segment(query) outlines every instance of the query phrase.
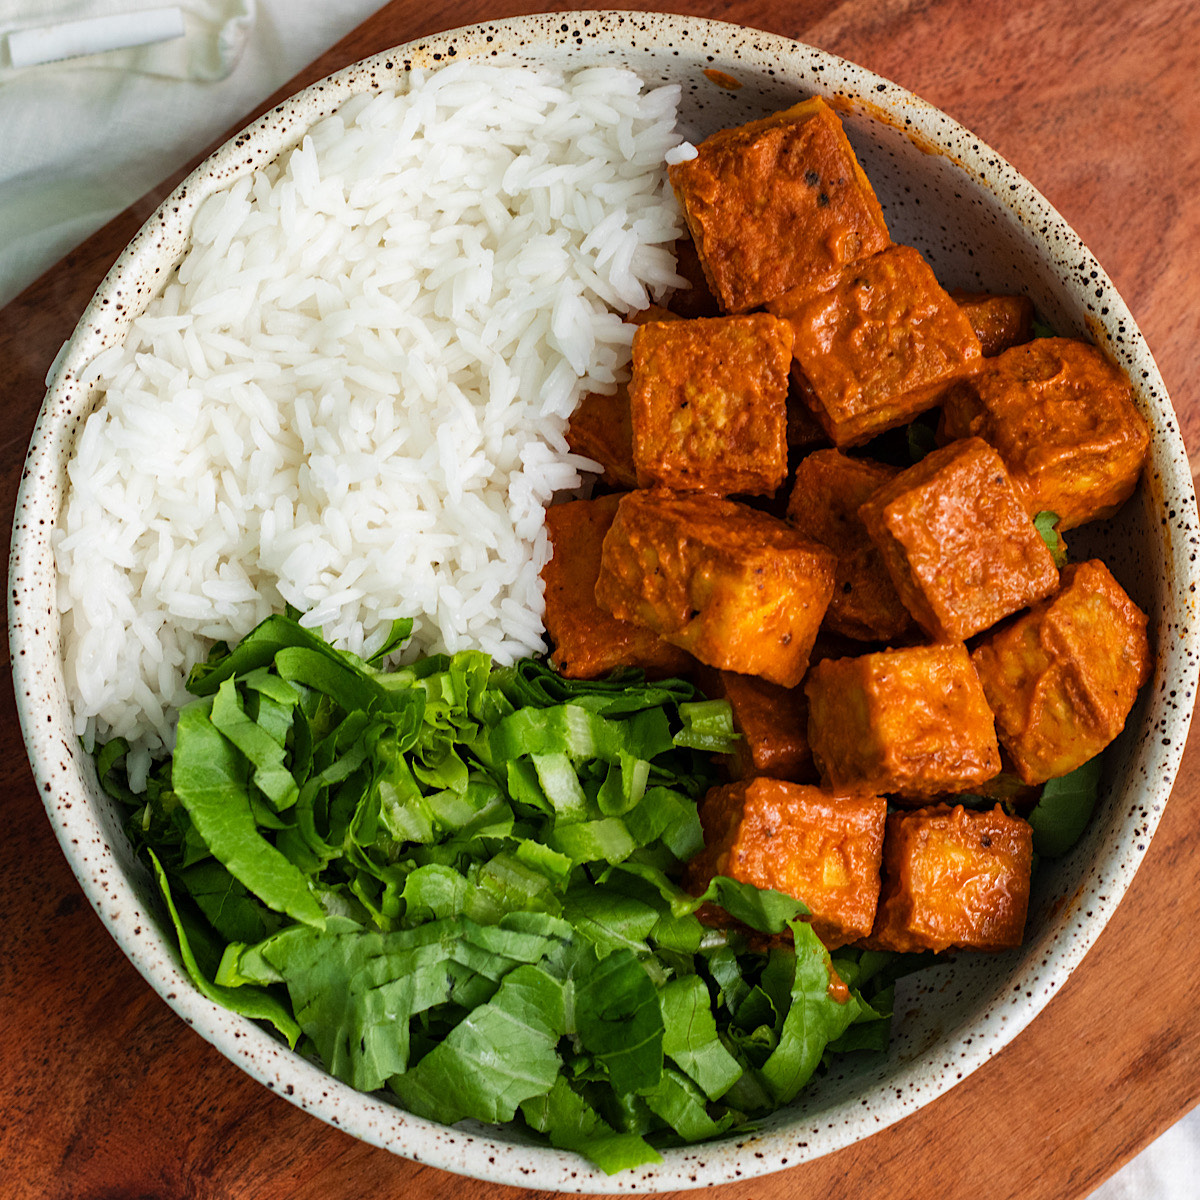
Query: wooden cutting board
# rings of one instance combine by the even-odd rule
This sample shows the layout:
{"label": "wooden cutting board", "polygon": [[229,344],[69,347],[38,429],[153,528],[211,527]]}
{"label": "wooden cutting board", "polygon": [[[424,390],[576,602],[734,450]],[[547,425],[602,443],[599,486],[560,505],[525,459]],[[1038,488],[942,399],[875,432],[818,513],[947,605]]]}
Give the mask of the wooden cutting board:
{"label": "wooden cutting board", "polygon": [[[354,1141],[263,1090],[187,1028],[133,971],[88,906],[58,849],[31,780],[7,677],[0,686],[0,738],[5,821],[0,839],[0,1196],[71,1200],[308,1200],[400,1196],[519,1199],[535,1194],[451,1176]],[[1113,277],[1155,352],[1188,440],[1200,447],[1200,270],[1200,6],[1189,0],[1098,4],[1093,0],[737,0],[673,5],[677,10],[753,25],[820,46],[888,76],[949,112],[1012,161],[1071,222]],[[1061,993],[1022,1035],[982,1069],[920,1112],[852,1148],[769,1177],[717,1189],[724,1200],[885,1196],[947,1200],[1078,1200],[1200,1100],[1200,1024],[1192,1014],[1200,964],[1200,858],[1191,843],[1200,801],[1200,756],[1193,743],[1145,863],[1107,930]],[[170,180],[92,237],[0,312],[0,380],[6,416],[0,440],[4,528],[8,528],[27,442],[42,398],[46,370],[110,263],[176,180]],[[404,41],[481,19],[545,10],[541,4],[393,0],[262,107],[350,62]]]}

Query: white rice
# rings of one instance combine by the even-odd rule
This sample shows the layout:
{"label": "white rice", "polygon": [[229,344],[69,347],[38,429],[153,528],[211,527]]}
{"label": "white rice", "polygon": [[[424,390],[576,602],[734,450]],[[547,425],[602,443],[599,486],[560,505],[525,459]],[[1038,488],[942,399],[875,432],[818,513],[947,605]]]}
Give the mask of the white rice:
{"label": "white rice", "polygon": [[314,126],[296,149],[202,204],[178,273],[135,325],[125,345],[98,356],[88,371],[106,395],[81,432],[69,469],[70,491],[56,539],[65,666],[79,733],[87,743],[123,735],[135,747],[135,775],[171,740],[187,668],[217,639],[236,639],[288,602],[335,644],[370,655],[398,616],[416,618],[412,654],[479,646],[503,663],[543,649],[540,570],[549,554],[542,514],[555,490],[575,488],[592,464],[567,452],[564,425],[582,393],[613,388],[628,363],[632,329],[621,318],[677,283],[671,244],[682,228],[665,180],[664,155],[680,141],[674,131],[678,87],[645,92],[637,75],[606,67],[573,74],[462,63],[412,78],[406,94],[360,95]]}

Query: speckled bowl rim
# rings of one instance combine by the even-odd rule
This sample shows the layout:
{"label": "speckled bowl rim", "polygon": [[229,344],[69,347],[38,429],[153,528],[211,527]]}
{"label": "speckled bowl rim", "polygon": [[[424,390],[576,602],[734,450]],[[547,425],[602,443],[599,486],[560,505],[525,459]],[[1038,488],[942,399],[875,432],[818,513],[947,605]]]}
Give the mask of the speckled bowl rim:
{"label": "speckled bowl rim", "polygon": [[[762,1175],[848,1146],[923,1106],[994,1055],[1036,1016],[1093,944],[1130,883],[1169,796],[1186,738],[1198,673],[1194,624],[1196,506],[1187,456],[1161,378],[1136,324],[1100,266],[1059,214],[1011,165],[946,115],[884,78],[815,48],[758,30],[681,15],[594,11],[513,18],[447,32],[376,55],[322,80],[281,104],[221,147],[163,202],[109,272],[52,368],[49,389],[33,435],[17,501],[10,564],[10,640],[17,705],[37,786],[69,864],[106,927],[141,974],[180,1016],[235,1064],[295,1104],[348,1133],[411,1159],[487,1180],[532,1188],[585,1192],[656,1191],[703,1186]],[[432,66],[469,55],[588,42],[670,50],[681,38],[704,42],[724,64],[818,71],[824,92],[851,99],[927,147],[951,158],[1028,228],[1053,231],[1058,249],[1050,255],[1067,288],[1069,270],[1095,281],[1105,311],[1089,303],[1089,324],[1097,341],[1118,352],[1153,403],[1156,495],[1176,519],[1167,533],[1167,610],[1175,616],[1173,645],[1161,648],[1154,693],[1167,675],[1188,703],[1159,709],[1164,748],[1157,777],[1129,802],[1125,825],[1137,848],[1114,849],[1092,871],[1104,885],[1102,902],[1053,943],[1032,996],[1022,997],[1024,973],[1015,977],[1012,1002],[988,1010],[951,1063],[908,1063],[892,1085],[867,1101],[843,1101],[817,1128],[806,1117],[753,1137],[664,1153],[664,1163],[609,1177],[591,1169],[578,1157],[542,1146],[495,1140],[483,1126],[448,1128],[423,1120],[339,1083],[250,1022],[213,1005],[196,991],[109,847],[90,797],[96,795],[95,776],[77,757],[62,686],[50,532],[56,519],[69,448],[88,407],[78,375],[95,354],[121,336],[119,328],[155,289],[155,280],[202,198],[231,177],[276,155],[292,130],[304,127],[359,90],[385,84],[411,66]]]}

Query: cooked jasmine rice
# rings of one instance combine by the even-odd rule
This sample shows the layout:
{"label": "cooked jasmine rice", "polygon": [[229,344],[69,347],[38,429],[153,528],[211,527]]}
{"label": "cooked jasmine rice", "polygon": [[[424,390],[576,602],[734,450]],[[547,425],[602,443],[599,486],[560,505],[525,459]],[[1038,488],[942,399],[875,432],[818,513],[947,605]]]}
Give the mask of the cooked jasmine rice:
{"label": "cooked jasmine rice", "polygon": [[360,95],[312,127],[298,147],[202,203],[179,269],[121,346],[96,357],[88,373],[105,395],[81,432],[69,470],[70,489],[56,540],[65,666],[79,733],[87,743],[122,735],[134,745],[133,775],[171,740],[187,668],[217,639],[236,639],[287,602],[336,644],[369,655],[397,617],[417,618],[410,654],[480,647],[502,663],[543,649],[540,570],[549,554],[542,513],[555,490],[577,487],[588,461],[571,455],[563,437],[567,419],[582,393],[611,389],[628,363],[632,329],[622,318],[677,281],[671,244],[682,228],[663,173],[663,157],[673,145],[677,87],[645,92],[637,75],[612,68],[560,73],[463,63],[411,79],[404,94]]}

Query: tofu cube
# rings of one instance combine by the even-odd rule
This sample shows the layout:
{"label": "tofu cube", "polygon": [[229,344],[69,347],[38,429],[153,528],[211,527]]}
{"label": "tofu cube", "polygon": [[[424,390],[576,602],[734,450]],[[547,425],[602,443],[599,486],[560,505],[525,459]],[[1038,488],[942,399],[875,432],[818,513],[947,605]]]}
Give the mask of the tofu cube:
{"label": "tofu cube", "polygon": [[545,588],[545,626],[553,642],[552,661],[559,672],[567,678],[595,679],[618,667],[639,667],[658,677],[681,673],[693,665],[688,655],[641,626],[616,619],[597,605],[594,592],[600,568],[602,543],[616,513],[620,497],[615,494],[592,500],[579,500],[551,506],[546,511],[546,523],[553,554],[541,573]]}
{"label": "tofu cube", "polygon": [[835,557],[827,550],[807,541],[782,521],[732,501],[704,495],[679,496],[658,490],[633,492],[623,497],[603,546],[602,563],[595,594],[600,606],[619,619],[640,623],[709,666],[763,677],[786,688],[798,685],[807,668],[809,653],[832,592]]}
{"label": "tofu cube", "polygon": [[717,133],[700,144],[695,159],[671,166],[668,172],[711,289],[727,313],[746,312],[796,288],[820,291],[843,266],[884,249],[890,242],[880,205],[832,108],[818,96],[769,117]]}
{"label": "tofu cube", "polygon": [[1013,346],[1029,341],[1033,336],[1033,322],[1034,308],[1031,300],[1026,296],[988,293],[970,293],[956,288],[950,294],[968,320],[980,343],[983,357],[994,357]]}
{"label": "tofu cube", "polygon": [[982,437],[998,450],[1031,517],[1044,510],[1058,514],[1060,532],[1112,514],[1133,494],[1150,447],[1148,425],[1134,406],[1129,378],[1094,346],[1068,338],[1041,338],[1008,350],[986,364],[976,377],[956,385],[944,398],[942,438]]}
{"label": "tofu cube", "polygon": [[966,317],[940,285],[919,252],[907,246],[894,246],[842,270],[829,289],[815,295],[803,291],[786,294],[768,305],[771,312],[789,321],[794,331],[794,379],[801,395],[837,447],[860,445],[886,430],[910,422],[915,416],[934,405],[948,386],[970,375],[982,362],[980,344]]}
{"label": "tofu cube", "polygon": [[1101,752],[1120,733],[1137,694],[1150,676],[1151,658],[1146,631],[1147,619],[1101,561],[1093,560],[1065,567],[1060,592],[1008,625],[986,636],[971,655],[997,723],[997,734],[1022,782],[1033,785],[1068,773]]}
{"label": "tofu cube", "polygon": [[859,508],[884,484],[898,475],[899,469],[864,459],[853,459],[834,449],[810,453],[797,465],[786,518],[800,533],[837,554],[834,589],[824,623],[826,629],[855,639],[889,641],[911,629],[912,617],[900,599],[880,553],[859,517]]}
{"label": "tofu cube", "polygon": [[960,644],[914,647],[817,662],[804,684],[809,703],[809,742],[823,782],[834,790],[891,794],[905,800],[973,790],[999,773],[1001,764],[992,714],[966,648]]}
{"label": "tofu cube", "polygon": [[903,603],[926,633],[938,641],[959,642],[994,625],[997,621],[1051,594],[1058,587],[1058,574],[1051,555],[1020,499],[998,453],[980,438],[971,438],[937,449],[878,490],[859,510],[867,531],[879,550]]}
{"label": "tofu cube", "polygon": [[649,324],[642,326],[634,336],[630,393],[634,459],[639,487],[659,485],[678,491],[704,491],[719,495],[740,494],[772,495],[787,477],[787,398],[792,339],[790,326],[766,314]]}
{"label": "tofu cube", "polygon": [[900,952],[943,951],[952,947],[995,952],[1021,945],[1027,915],[1032,861],[1032,829],[1024,820],[1006,815],[999,805],[991,811],[971,811],[959,806],[941,805],[914,811],[892,813],[887,820],[883,859],[883,883],[873,932],[865,944],[868,948]]}
{"label": "tofu cube", "polygon": [[738,779],[763,776],[800,782],[815,782],[816,777],[807,736],[807,701],[801,688],[788,689],[752,676],[703,668],[697,676],[697,682],[707,697],[729,701],[735,731],[740,735],[737,750],[728,764],[731,774]]}
{"label": "tofu cube", "polygon": [[706,848],[689,862],[684,884],[694,895],[702,892],[717,873],[763,889],[775,889],[802,901],[810,910],[809,922],[827,948],[833,949],[864,937],[872,930],[880,887],[880,869],[887,804],[883,798],[833,794],[811,786],[763,778],[710,790],[702,803],[700,813]]}
{"label": "tofu cube", "polygon": [[607,483],[620,489],[632,489],[638,485],[633,455],[633,439],[628,386],[620,383],[613,394],[589,393],[582,398],[571,416],[565,438],[572,452],[598,462],[602,468],[601,478]]}
{"label": "tofu cube", "polygon": [[[628,383],[620,382],[612,394],[589,393],[582,398],[571,416],[565,435],[570,451],[598,462],[602,469],[601,478],[608,484],[620,490],[629,490],[638,486],[633,454],[633,436]],[[640,326],[651,321],[667,321],[680,319],[665,308],[653,305],[631,316],[628,323]]]}

